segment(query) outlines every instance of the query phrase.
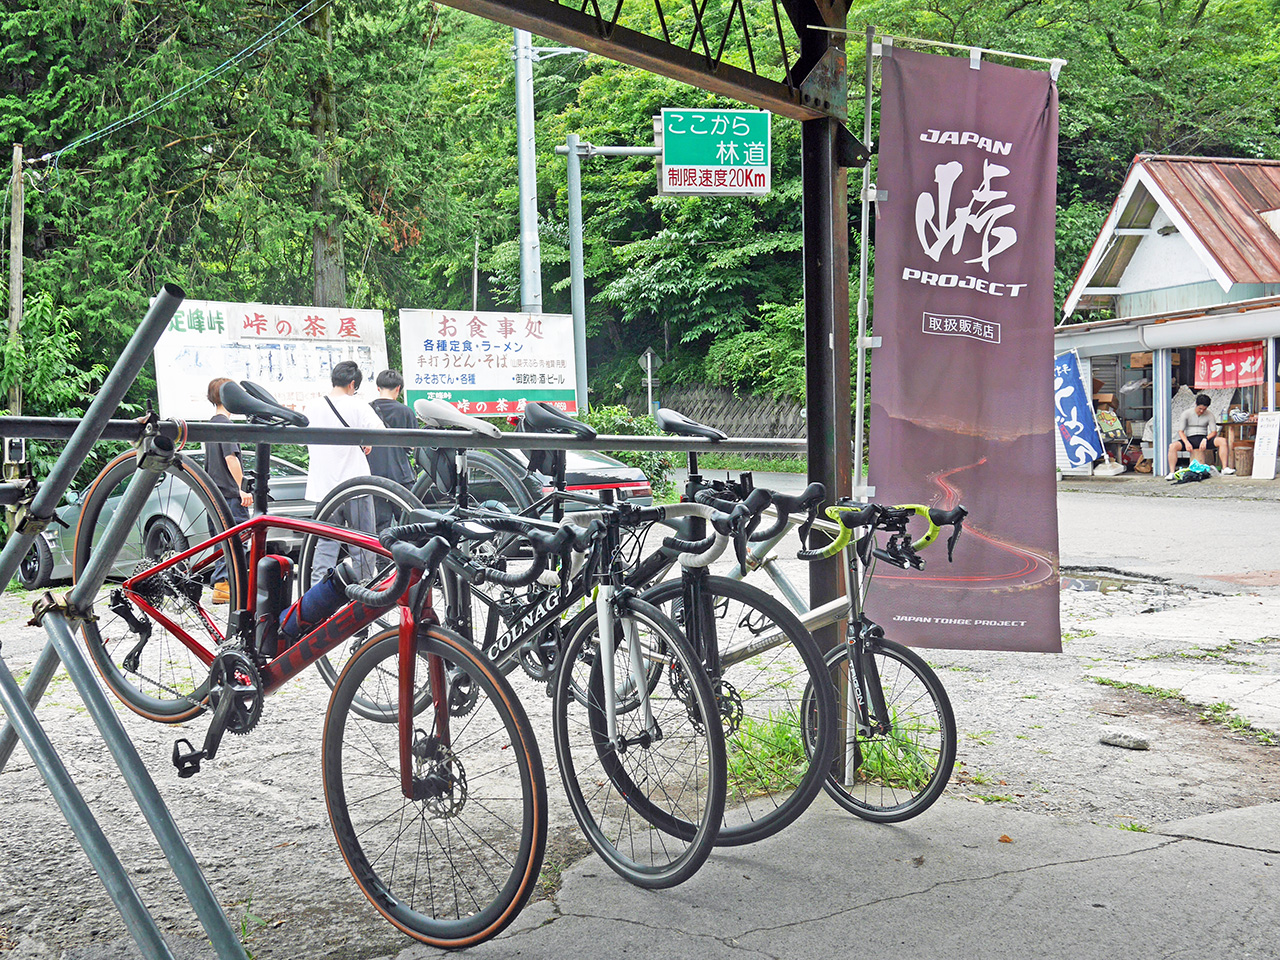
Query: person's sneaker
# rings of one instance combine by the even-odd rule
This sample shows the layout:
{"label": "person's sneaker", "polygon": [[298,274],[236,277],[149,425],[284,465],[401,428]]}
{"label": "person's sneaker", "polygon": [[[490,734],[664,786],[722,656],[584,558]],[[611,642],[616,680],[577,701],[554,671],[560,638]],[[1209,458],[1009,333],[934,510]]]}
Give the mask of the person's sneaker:
{"label": "person's sneaker", "polygon": [[1166,475],[1164,479],[1167,481],[1171,481],[1175,479],[1176,471],[1172,471]]}
{"label": "person's sneaker", "polygon": [[1228,476],[1236,474],[1236,470],[1231,467],[1224,467],[1221,471],[1222,474]]}
{"label": "person's sneaker", "polygon": [[212,602],[216,605],[225,604],[229,603],[230,595],[229,586],[229,582],[225,581],[220,581],[214,585],[212,595]]}

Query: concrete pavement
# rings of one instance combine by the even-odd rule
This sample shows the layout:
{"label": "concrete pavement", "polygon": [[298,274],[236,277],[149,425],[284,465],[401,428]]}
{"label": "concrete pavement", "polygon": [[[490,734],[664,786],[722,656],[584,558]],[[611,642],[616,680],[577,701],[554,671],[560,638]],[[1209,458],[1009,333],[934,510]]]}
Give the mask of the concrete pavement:
{"label": "concrete pavement", "polygon": [[[716,852],[692,880],[673,890],[650,892],[630,887],[592,857],[567,872],[557,899],[534,904],[503,937],[465,952],[483,960],[588,957],[699,958],[785,958],[823,960],[842,955],[928,960],[958,957],[1093,960],[1179,958],[1238,960],[1280,957],[1280,803],[1200,817],[1144,834],[1096,826],[1065,825],[1050,818],[944,799],[924,816],[898,826],[878,826],[853,819],[824,796],[789,830],[753,846]],[[436,957],[440,952],[415,946],[398,954],[398,960]]]}

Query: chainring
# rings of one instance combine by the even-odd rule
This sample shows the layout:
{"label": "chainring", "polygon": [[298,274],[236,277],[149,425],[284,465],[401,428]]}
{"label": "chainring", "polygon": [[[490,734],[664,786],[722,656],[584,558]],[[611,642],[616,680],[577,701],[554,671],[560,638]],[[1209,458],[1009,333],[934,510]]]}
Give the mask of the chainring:
{"label": "chainring", "polygon": [[225,728],[227,732],[237,735],[246,735],[257,725],[262,713],[264,697],[260,672],[251,657],[240,649],[228,649],[220,652],[214,659],[211,666],[209,684],[209,708],[215,712],[223,696],[230,695],[234,700]]}

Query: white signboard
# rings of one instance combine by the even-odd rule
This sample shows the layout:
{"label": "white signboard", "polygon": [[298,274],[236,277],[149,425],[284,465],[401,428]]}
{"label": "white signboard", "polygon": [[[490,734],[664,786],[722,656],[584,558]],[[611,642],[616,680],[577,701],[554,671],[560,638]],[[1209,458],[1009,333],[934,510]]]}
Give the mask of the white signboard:
{"label": "white signboard", "polygon": [[1252,478],[1270,480],[1275,478],[1276,468],[1277,449],[1280,442],[1280,412],[1262,412],[1258,414],[1253,466]]}
{"label": "white signboard", "polygon": [[465,413],[482,416],[504,416],[520,412],[528,401],[544,401],[567,413],[577,413],[572,317],[568,315],[402,309],[399,314],[406,395],[410,406],[419,398],[443,399]]}
{"label": "white signboard", "polygon": [[374,398],[373,378],[388,365],[382,311],[184,300],[155,348],[159,411],[162,416],[205,421],[214,414],[207,397],[208,382],[217,377],[251,381],[265,388],[282,404],[296,409],[331,389],[330,372],[334,364],[346,360],[356,361],[365,378],[359,395]]}

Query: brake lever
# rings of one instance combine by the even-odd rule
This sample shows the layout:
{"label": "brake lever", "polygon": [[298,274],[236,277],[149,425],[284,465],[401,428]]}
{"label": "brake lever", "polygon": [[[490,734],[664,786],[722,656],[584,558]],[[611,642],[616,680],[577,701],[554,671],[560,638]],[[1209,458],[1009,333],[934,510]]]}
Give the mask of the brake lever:
{"label": "brake lever", "polygon": [[947,541],[948,557],[948,562],[953,562],[953,553],[954,547],[960,536],[962,529],[962,524],[958,522],[953,525],[953,531]]}

